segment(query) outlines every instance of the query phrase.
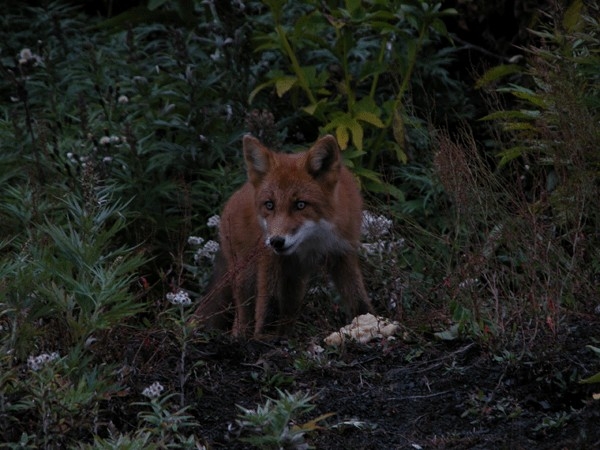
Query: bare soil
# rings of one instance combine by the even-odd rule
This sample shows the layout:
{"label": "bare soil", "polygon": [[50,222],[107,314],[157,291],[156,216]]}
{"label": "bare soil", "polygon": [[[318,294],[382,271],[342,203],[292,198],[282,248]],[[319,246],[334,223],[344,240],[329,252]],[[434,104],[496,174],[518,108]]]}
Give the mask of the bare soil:
{"label": "bare soil", "polygon": [[329,412],[335,414],[319,423],[321,428],[308,434],[305,440],[317,449],[531,449],[571,449],[600,448],[600,403],[592,399],[592,394],[600,391],[600,386],[580,383],[581,379],[600,371],[600,358],[585,345],[595,345],[600,335],[600,322],[597,317],[570,317],[560,336],[537,336],[535,345],[517,355],[507,350],[499,352],[470,341],[441,341],[426,333],[411,339],[402,339],[364,344],[349,344],[338,350],[328,349],[315,359],[308,356],[314,343],[322,345],[322,338],[297,336],[293,339],[267,342],[237,341],[222,335],[194,343],[191,360],[200,362],[188,383],[191,411],[201,425],[198,435],[206,439],[209,448],[245,449],[252,446],[239,440],[240,430],[235,421],[241,411],[236,405],[251,409],[264,403],[268,397],[277,398],[277,389],[314,394],[315,409],[297,420],[300,425]]}

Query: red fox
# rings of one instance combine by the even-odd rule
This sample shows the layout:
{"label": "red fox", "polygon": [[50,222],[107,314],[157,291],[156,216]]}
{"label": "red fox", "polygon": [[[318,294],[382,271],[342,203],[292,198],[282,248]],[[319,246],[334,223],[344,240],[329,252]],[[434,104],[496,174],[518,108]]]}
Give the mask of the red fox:
{"label": "red fox", "polygon": [[364,286],[357,253],[361,229],[362,201],[357,183],[342,161],[337,141],[330,135],[321,138],[307,151],[295,154],[275,153],[264,146],[254,137],[246,135],[243,140],[243,150],[249,180],[227,201],[221,216],[220,231],[221,254],[217,259],[215,293],[206,300],[213,305],[201,305],[196,314],[206,317],[209,311],[216,312],[218,307],[224,310],[233,303],[234,309],[233,333],[236,337],[252,334],[257,338],[264,332],[268,310],[274,309],[277,318],[278,334],[285,334],[293,324],[300,310],[310,276],[323,263],[330,273],[348,312],[352,314],[371,311],[372,306]]}

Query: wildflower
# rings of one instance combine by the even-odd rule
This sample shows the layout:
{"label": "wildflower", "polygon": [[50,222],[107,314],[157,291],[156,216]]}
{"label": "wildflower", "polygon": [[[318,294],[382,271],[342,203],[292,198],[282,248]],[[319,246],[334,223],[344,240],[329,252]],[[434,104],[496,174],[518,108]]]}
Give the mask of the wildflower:
{"label": "wildflower", "polygon": [[220,216],[218,215],[212,215],[207,221],[207,226],[211,228],[218,228],[220,224]]}
{"label": "wildflower", "polygon": [[361,246],[367,255],[371,255],[380,254],[385,250],[385,246],[386,242],[384,241],[376,241],[378,242],[370,243],[362,243]]}
{"label": "wildflower", "polygon": [[166,294],[166,299],[171,303],[175,305],[180,305],[187,306],[191,304],[191,300],[188,293],[181,289],[174,293],[172,292]]}
{"label": "wildflower", "polygon": [[118,103],[123,104],[127,104],[129,102],[129,98],[125,95],[120,95],[118,98]]}
{"label": "wildflower", "polygon": [[392,220],[380,215],[377,216],[368,211],[363,211],[361,228],[361,232],[365,237],[370,238],[375,238],[387,235],[390,231],[393,223]]}
{"label": "wildflower", "polygon": [[77,156],[72,152],[68,152],[66,155],[70,162],[74,164],[76,164],[78,163]]}
{"label": "wildflower", "polygon": [[28,48],[24,48],[20,51],[18,61],[20,65],[24,65],[33,62],[34,65],[37,65],[42,62],[42,57],[34,53]]}
{"label": "wildflower", "polygon": [[479,282],[480,281],[476,278],[469,278],[460,282],[457,286],[461,289],[471,288],[469,287],[476,286]]}
{"label": "wildflower", "polygon": [[103,163],[107,164],[111,162],[112,162],[113,158],[110,156],[105,156],[102,160]]}
{"label": "wildflower", "polygon": [[110,145],[111,141],[111,138],[108,136],[102,136],[99,141],[100,145],[105,145],[103,146]]}
{"label": "wildflower", "polygon": [[28,62],[29,60],[33,59],[33,54],[29,48],[24,48],[20,51],[19,56],[19,62],[20,64],[24,64]]}
{"label": "wildflower", "polygon": [[27,361],[27,365],[30,370],[37,371],[41,369],[45,365],[59,358],[61,356],[56,352],[50,353],[52,354],[43,353],[37,356],[29,356]]}
{"label": "wildflower", "polygon": [[190,236],[187,241],[189,245],[198,246],[203,245],[201,244],[205,241],[204,240],[202,237],[194,236]]}
{"label": "wildflower", "polygon": [[405,240],[401,239],[389,241],[379,239],[378,241],[367,243],[362,243],[361,246],[366,255],[386,255],[386,257],[393,252],[396,252],[404,246]]}
{"label": "wildflower", "polygon": [[151,399],[153,399],[159,397],[162,392],[164,391],[164,387],[158,382],[154,382],[154,383],[147,387],[142,391],[142,395]]}
{"label": "wildflower", "polygon": [[218,242],[209,239],[203,247],[197,250],[194,256],[194,261],[198,262],[203,259],[207,259],[211,261],[214,261],[216,253],[218,252],[220,247]]}

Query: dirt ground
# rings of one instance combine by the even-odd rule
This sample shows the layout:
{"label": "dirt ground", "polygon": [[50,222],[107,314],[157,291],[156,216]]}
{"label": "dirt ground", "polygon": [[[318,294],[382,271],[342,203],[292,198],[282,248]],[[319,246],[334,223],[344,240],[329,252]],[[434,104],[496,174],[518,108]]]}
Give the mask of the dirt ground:
{"label": "dirt ground", "polygon": [[334,414],[319,422],[320,428],[306,435],[306,443],[318,449],[570,449],[600,448],[600,402],[592,399],[593,392],[600,392],[600,385],[580,384],[580,380],[600,371],[600,358],[585,345],[596,345],[600,335],[600,321],[597,316],[568,318],[561,336],[537,337],[538,345],[521,354],[505,351],[499,354],[473,342],[461,340],[441,341],[429,334],[361,345],[352,344],[313,355],[314,344],[323,345],[323,336],[266,342],[238,341],[222,336],[194,343],[191,359],[200,362],[189,381],[192,409],[201,426],[198,435],[205,439],[209,448],[243,449],[252,447],[237,438],[248,434],[235,423],[241,411],[236,405],[251,408],[264,404],[268,397],[277,398],[277,389],[292,392],[307,392],[313,395],[314,409],[296,420],[300,425],[329,412]]}

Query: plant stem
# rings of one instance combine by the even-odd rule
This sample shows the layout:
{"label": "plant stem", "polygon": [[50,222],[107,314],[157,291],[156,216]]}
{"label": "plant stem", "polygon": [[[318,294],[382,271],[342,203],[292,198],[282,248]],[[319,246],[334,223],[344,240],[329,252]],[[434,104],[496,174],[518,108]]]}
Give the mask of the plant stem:
{"label": "plant stem", "polygon": [[394,114],[402,105],[404,96],[409,87],[410,82],[416,65],[417,58],[419,54],[426,36],[428,25],[422,25],[419,31],[419,36],[413,48],[412,52],[409,51],[409,59],[407,69],[403,75],[399,90],[395,98],[392,110],[392,114],[386,119],[385,126],[381,131],[370,153],[370,157],[368,167],[369,170],[373,170],[379,154],[379,149],[380,149],[389,129],[393,122]]}
{"label": "plant stem", "polygon": [[292,48],[286,36],[285,31],[281,25],[277,23],[276,28],[276,32],[279,37],[284,50],[290,61],[292,65],[293,70],[296,75],[299,84],[306,94],[311,104],[317,103],[315,98],[306,79],[305,75],[300,65],[295,53]]}

